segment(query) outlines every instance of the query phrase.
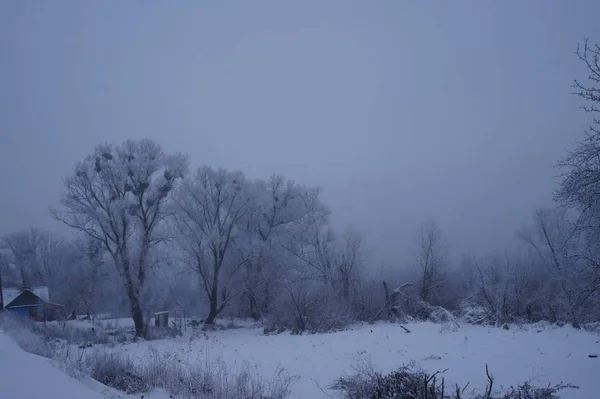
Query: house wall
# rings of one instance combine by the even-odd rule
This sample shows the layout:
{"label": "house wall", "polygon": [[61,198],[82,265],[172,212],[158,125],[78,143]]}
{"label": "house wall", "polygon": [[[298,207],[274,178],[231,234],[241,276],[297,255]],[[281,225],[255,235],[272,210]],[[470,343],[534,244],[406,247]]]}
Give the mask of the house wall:
{"label": "house wall", "polygon": [[7,307],[6,310],[20,315],[26,317],[28,317],[41,321],[44,319],[44,314],[45,308],[44,304],[37,304],[33,305],[14,307]]}

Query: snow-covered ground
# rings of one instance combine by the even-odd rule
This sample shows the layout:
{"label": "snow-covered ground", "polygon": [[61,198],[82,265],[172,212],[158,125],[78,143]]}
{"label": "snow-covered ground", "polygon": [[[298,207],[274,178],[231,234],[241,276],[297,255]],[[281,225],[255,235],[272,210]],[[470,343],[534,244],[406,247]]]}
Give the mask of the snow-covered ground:
{"label": "snow-covered ground", "polygon": [[507,386],[530,380],[538,385],[564,382],[580,386],[579,390],[563,391],[564,397],[578,399],[596,399],[600,396],[595,383],[600,376],[600,358],[589,358],[589,354],[600,352],[600,336],[571,328],[529,326],[521,329],[514,327],[510,330],[464,325],[457,331],[441,332],[441,326],[433,323],[422,323],[406,325],[412,332],[408,335],[397,325],[382,323],[358,326],[351,330],[335,333],[294,336],[287,333],[265,336],[260,328],[247,328],[208,332],[195,339],[183,338],[123,345],[118,348],[135,356],[142,356],[150,348],[177,354],[183,361],[194,363],[220,359],[233,369],[250,366],[267,378],[273,375],[280,364],[291,374],[301,376],[293,388],[294,398],[328,398],[319,387],[326,389],[336,378],[353,371],[353,366],[368,359],[380,371],[388,371],[414,360],[430,372],[446,370],[444,376],[449,384],[470,382],[469,388],[483,389],[486,383],[485,368],[486,362],[494,376],[496,387]]}
{"label": "snow-covered ground", "polygon": [[[13,399],[45,399],[49,398],[72,399],[106,399],[111,398],[132,399],[135,397],[122,394],[91,379],[78,380],[61,371],[52,360],[25,352],[17,346],[14,340],[0,331],[0,398]],[[156,393],[150,399],[164,399],[169,397],[163,393]]]}
{"label": "snow-covered ground", "polygon": [[[430,372],[445,370],[445,379],[449,384],[470,382],[469,389],[482,389],[486,384],[485,363],[496,378],[495,385],[507,387],[530,379],[536,385],[564,382],[578,385],[581,389],[563,391],[563,397],[577,399],[596,399],[600,396],[595,383],[600,375],[600,358],[589,358],[589,354],[600,354],[600,336],[571,328],[528,326],[524,328],[513,327],[509,330],[463,325],[456,331],[441,332],[440,324],[422,323],[405,325],[413,332],[407,334],[396,324],[381,324],[356,326],[351,330],[337,333],[294,336],[287,333],[265,336],[260,328],[244,328],[207,332],[198,332],[192,337],[188,328],[186,336],[175,339],[122,344],[112,349],[140,358],[144,357],[150,348],[174,354],[184,362],[205,364],[218,360],[224,361],[231,372],[250,367],[266,378],[272,377],[279,365],[300,378],[293,387],[293,398],[328,398],[322,391],[337,378],[353,371],[353,366],[368,359],[379,370],[388,371],[414,360]],[[91,399],[100,398],[100,388],[89,381],[80,382],[53,368],[49,360],[21,352],[8,337],[0,335],[0,396],[14,398],[54,397]],[[53,381],[49,384],[31,384],[32,368],[39,371],[45,381]],[[160,399],[165,396],[159,394],[152,394],[145,397]]]}

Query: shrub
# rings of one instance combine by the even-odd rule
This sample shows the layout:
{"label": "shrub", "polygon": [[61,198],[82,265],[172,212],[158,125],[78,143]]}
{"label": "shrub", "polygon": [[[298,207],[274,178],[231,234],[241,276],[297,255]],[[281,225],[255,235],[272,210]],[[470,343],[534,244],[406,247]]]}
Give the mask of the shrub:
{"label": "shrub", "polygon": [[342,330],[354,322],[355,322],[350,306],[330,293],[317,291],[307,292],[300,291],[297,295],[282,300],[281,303],[274,307],[270,314],[265,317],[265,326],[268,331],[275,331],[284,329],[289,330],[294,334],[301,334],[305,332],[312,333],[322,333]]}
{"label": "shrub", "polygon": [[148,381],[138,372],[132,359],[125,355],[103,351],[96,351],[86,357],[84,364],[89,371],[89,375],[94,379],[108,386],[130,394],[145,392],[148,390]]}
{"label": "shrub", "polygon": [[264,380],[247,369],[238,373],[232,373],[223,362],[219,362],[203,365],[192,365],[182,364],[173,353],[160,353],[151,348],[147,355],[137,364],[128,356],[120,354],[96,351],[88,354],[84,363],[91,377],[106,385],[125,392],[129,394],[147,392],[155,389],[162,389],[177,398],[188,399],[235,399],[239,398],[258,399],[286,399],[290,393],[290,387],[297,380],[280,367],[272,380]]}
{"label": "shrub", "polygon": [[469,303],[463,303],[460,310],[460,316],[463,321],[468,324],[479,325],[491,325],[495,324],[495,320],[494,315],[489,312],[484,308],[480,306],[473,305]]}
{"label": "shrub", "polygon": [[41,323],[36,324],[36,330],[48,340],[63,340],[70,344],[85,345],[90,346],[94,344],[100,344],[104,345],[111,342],[111,337],[106,333],[102,327],[98,326],[91,326],[76,324],[78,322],[67,321],[63,322]]}
{"label": "shrub", "polygon": [[378,399],[383,398],[406,399],[536,399],[559,399],[558,393],[565,388],[578,388],[572,385],[562,384],[544,388],[533,387],[528,381],[501,393],[493,392],[493,378],[486,367],[486,373],[488,380],[485,393],[476,395],[466,396],[465,391],[468,383],[461,389],[458,385],[451,389],[447,387],[441,373],[430,374],[417,367],[413,363],[402,367],[388,374],[382,374],[375,371],[371,365],[363,365],[356,374],[336,380],[330,388],[341,391],[344,398],[351,399]]}

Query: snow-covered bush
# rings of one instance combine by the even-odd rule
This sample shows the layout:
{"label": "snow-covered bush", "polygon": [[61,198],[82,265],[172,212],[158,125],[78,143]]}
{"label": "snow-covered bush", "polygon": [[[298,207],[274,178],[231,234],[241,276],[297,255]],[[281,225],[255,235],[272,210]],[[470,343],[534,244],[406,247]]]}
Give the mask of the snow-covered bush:
{"label": "snow-covered bush", "polygon": [[55,322],[36,325],[36,329],[48,340],[63,340],[71,344],[83,345],[100,344],[107,344],[111,342],[111,337],[101,326],[87,325],[83,323],[79,323],[70,321],[56,323]]}
{"label": "snow-covered bush", "polygon": [[431,311],[428,317],[429,321],[439,324],[448,323],[456,323],[456,318],[451,312],[446,309],[442,307],[432,307]]}
{"label": "snow-covered bush", "polygon": [[320,291],[311,291],[305,290],[299,287],[297,292],[280,302],[265,319],[266,328],[270,331],[286,329],[295,334],[300,334],[304,332],[315,333],[338,331],[343,329],[355,321],[349,306],[345,304],[342,300],[326,292]]}
{"label": "snow-covered bush", "polygon": [[388,398],[412,398],[416,399],[427,398],[444,398],[442,388],[437,382],[436,376],[429,376],[426,372],[414,368],[414,366],[404,366],[388,374],[382,374],[376,371],[371,367],[363,367],[355,375],[339,378],[330,388],[342,392],[344,398],[353,399]]}
{"label": "snow-covered bush", "polygon": [[387,374],[383,374],[374,370],[373,366],[368,363],[360,366],[354,375],[339,378],[332,384],[331,389],[341,391],[343,398],[354,399],[388,398],[409,399],[560,399],[559,392],[568,388],[579,388],[575,386],[563,383],[550,387],[542,388],[534,387],[528,382],[502,392],[494,391],[494,379],[486,367],[487,384],[484,394],[465,394],[468,381],[460,388],[457,384],[453,387],[447,386],[441,372],[430,374],[411,363]]}
{"label": "snow-covered bush", "polygon": [[129,394],[146,392],[156,389],[162,389],[177,398],[212,399],[258,398],[265,399],[286,399],[290,394],[290,387],[298,378],[289,375],[284,369],[278,368],[274,377],[270,380],[266,380],[255,374],[249,367],[240,372],[233,372],[226,367],[225,363],[219,362],[202,365],[191,365],[181,363],[173,353],[161,353],[151,348],[146,356],[136,361],[124,354],[96,351],[87,354],[82,365],[93,378],[104,384]]}
{"label": "snow-covered bush", "polygon": [[148,382],[136,368],[132,359],[125,355],[118,353],[103,351],[95,351],[85,357],[85,366],[89,372],[91,377],[105,385],[125,392],[131,394],[148,391]]}
{"label": "snow-covered bush", "polygon": [[468,324],[481,325],[485,325],[494,324],[493,315],[484,308],[480,306],[475,305],[468,303],[464,303],[461,307],[460,312],[460,316],[461,320]]}

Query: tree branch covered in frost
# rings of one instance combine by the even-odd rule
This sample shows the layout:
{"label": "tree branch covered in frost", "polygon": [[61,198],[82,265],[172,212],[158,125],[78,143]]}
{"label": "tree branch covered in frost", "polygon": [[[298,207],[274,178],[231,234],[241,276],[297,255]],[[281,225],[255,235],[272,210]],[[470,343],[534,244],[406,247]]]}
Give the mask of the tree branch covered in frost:
{"label": "tree branch covered in frost", "polygon": [[149,139],[137,141],[128,140],[120,146],[100,145],[83,161],[77,164],[74,173],[64,180],[65,190],[61,201],[63,210],[53,212],[56,219],[102,243],[105,250],[109,253],[118,269],[129,300],[137,334],[144,335],[144,314],[140,300],[140,294],[145,282],[147,270],[152,265],[149,261],[150,251],[167,237],[161,227],[162,222],[171,214],[168,205],[170,194],[178,180],[184,177],[187,169],[187,160],[181,155],[165,155],[159,145]]}

